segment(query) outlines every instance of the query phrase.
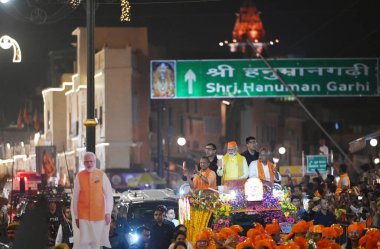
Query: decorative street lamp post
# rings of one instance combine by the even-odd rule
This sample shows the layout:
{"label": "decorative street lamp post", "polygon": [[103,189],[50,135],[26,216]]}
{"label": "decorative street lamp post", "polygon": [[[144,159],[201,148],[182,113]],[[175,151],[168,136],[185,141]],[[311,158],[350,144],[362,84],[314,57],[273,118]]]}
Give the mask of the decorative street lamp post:
{"label": "decorative street lamp post", "polygon": [[86,27],[87,37],[87,118],[84,123],[86,127],[86,151],[90,151],[95,153],[95,127],[98,121],[95,119],[94,104],[95,106],[94,99],[94,52],[95,54],[94,47],[95,19],[95,1],[87,0],[86,3]]}
{"label": "decorative street lamp post", "polygon": [[[97,121],[95,118],[95,103],[94,71],[94,61],[95,51],[94,47],[95,21],[95,8],[96,0],[86,0],[86,21],[87,43],[87,118],[84,123],[86,127],[86,151],[90,151],[95,153],[96,133],[96,129]],[[122,13],[120,17],[121,21],[130,21],[129,11],[130,9],[130,5],[128,0],[121,0]],[[80,0],[71,0],[69,3],[76,7],[80,2]]]}
{"label": "decorative street lamp post", "polygon": [[3,35],[5,36],[0,37],[0,46],[1,48],[6,50],[11,48],[12,46],[13,50],[13,61],[14,63],[18,63],[21,62],[21,50],[19,45],[17,41],[9,36],[7,35]]}

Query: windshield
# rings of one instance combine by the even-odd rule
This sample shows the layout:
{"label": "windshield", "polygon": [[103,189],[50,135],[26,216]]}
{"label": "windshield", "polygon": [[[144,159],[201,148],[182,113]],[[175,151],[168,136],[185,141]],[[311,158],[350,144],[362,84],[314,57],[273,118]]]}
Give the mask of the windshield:
{"label": "windshield", "polygon": [[121,206],[118,213],[118,217],[122,217],[127,218],[127,221],[129,228],[135,228],[142,225],[150,226],[153,221],[153,217],[155,208],[159,205],[165,205],[168,209],[172,208],[175,210],[176,218],[178,220],[178,203],[175,201],[161,201],[157,202],[151,202],[133,203],[126,206]]}

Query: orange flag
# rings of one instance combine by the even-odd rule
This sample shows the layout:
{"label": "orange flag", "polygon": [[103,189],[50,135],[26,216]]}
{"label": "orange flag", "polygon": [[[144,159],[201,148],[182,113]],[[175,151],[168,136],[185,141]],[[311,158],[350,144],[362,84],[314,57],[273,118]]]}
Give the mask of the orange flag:
{"label": "orange flag", "polygon": [[29,112],[27,107],[25,106],[23,111],[23,115],[24,123],[29,124],[30,124]]}
{"label": "orange flag", "polygon": [[40,123],[38,119],[38,114],[37,110],[34,111],[33,120],[33,124],[36,131],[40,131]]}
{"label": "orange flag", "polygon": [[22,116],[22,109],[20,109],[17,121],[17,127],[18,129],[22,129],[24,125],[23,123]]}

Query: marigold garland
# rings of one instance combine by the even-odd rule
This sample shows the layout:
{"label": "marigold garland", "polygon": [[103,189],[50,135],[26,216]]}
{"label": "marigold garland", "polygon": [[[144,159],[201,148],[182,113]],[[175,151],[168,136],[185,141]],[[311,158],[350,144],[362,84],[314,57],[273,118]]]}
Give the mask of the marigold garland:
{"label": "marigold garland", "polygon": [[190,217],[185,214],[184,225],[188,228],[187,233],[187,237],[189,241],[195,243],[195,237],[196,233],[207,227],[207,226],[213,213],[216,221],[222,219],[228,218],[230,214],[231,210],[231,205],[219,198],[219,194],[207,191],[196,191],[191,194],[184,197],[189,200],[190,206]]}

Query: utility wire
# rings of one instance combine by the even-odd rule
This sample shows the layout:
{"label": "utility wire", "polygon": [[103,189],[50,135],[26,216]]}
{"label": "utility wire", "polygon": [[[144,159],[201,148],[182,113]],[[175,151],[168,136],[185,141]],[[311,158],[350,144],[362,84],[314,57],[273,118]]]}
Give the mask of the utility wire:
{"label": "utility wire", "polygon": [[[278,73],[264,57],[259,53],[256,54],[262,59],[262,60],[266,65],[274,74],[278,79],[286,88],[289,92],[303,109],[306,113],[314,122],[326,136],[335,146],[340,152],[348,162],[352,164],[351,160],[348,156],[343,150],[323,127],[319,122],[308,109],[298,97],[296,94],[290,87],[281,77]],[[247,40],[247,42],[253,49],[254,47],[251,41]]]}

